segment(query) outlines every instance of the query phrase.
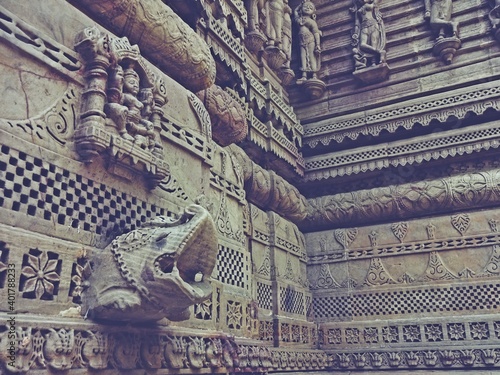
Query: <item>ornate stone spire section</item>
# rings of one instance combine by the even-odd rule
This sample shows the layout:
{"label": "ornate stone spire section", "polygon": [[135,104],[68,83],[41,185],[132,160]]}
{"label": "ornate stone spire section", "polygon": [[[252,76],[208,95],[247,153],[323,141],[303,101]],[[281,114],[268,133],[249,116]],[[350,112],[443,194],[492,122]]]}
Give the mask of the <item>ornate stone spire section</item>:
{"label": "ornate stone spire section", "polygon": [[390,69],[386,62],[386,52],[385,48],[386,42],[386,36],[385,27],[379,7],[380,0],[353,0],[353,7],[349,9],[354,14],[355,20],[355,25],[352,34],[353,55],[355,64],[354,76],[364,83],[371,84],[383,81],[387,79],[389,75]]}
{"label": "ornate stone spire section", "polygon": [[212,218],[207,210],[197,205],[189,205],[178,220],[160,216],[148,222],[142,227],[117,237],[102,252],[97,252],[92,261],[92,271],[85,283],[89,286],[82,292],[82,313],[94,319],[120,321],[153,321],[166,317],[171,320],[184,320],[189,318],[190,313],[188,309],[193,304],[202,302],[212,294],[212,288],[209,279],[215,265],[218,248],[217,231]]}
{"label": "ornate stone spire section", "polygon": [[425,8],[425,13],[424,18],[429,21],[431,29],[437,36],[433,49],[433,53],[438,56],[447,64],[451,64],[453,58],[457,50],[461,45],[461,41],[458,34],[458,22],[451,21],[452,11],[452,0],[424,0]]}
{"label": "ornate stone spire section", "polygon": [[117,35],[124,35],[134,44],[139,45],[142,51],[148,59],[156,63],[164,72],[190,90],[196,92],[207,88],[215,82],[216,69],[214,60],[206,43],[169,7],[160,0],[105,0],[97,2],[93,0],[83,0],[78,2],[78,6],[83,8]]}
{"label": "ornate stone spire section", "polygon": [[303,85],[310,97],[314,99],[321,97],[326,89],[325,83],[318,78],[317,75],[321,67],[321,52],[320,37],[323,35],[316,21],[316,8],[312,1],[308,0],[303,0],[300,4],[294,11],[295,22],[298,27],[298,34],[300,50],[300,69],[303,75],[297,81],[297,85]]}
{"label": "ornate stone spire section", "polygon": [[162,108],[167,101],[166,87],[161,79],[153,74],[146,65],[137,46],[131,44],[127,38],[118,38],[102,33],[95,27],[90,27],[79,33],[76,38],[75,47],[84,61],[84,69],[85,87],[82,98],[80,119],[75,132],[75,139],[77,150],[85,162],[91,162],[96,156],[103,155],[111,172],[132,180],[136,174],[143,174],[150,187],[154,187],[169,175],[169,167],[163,159],[163,147],[160,139]]}

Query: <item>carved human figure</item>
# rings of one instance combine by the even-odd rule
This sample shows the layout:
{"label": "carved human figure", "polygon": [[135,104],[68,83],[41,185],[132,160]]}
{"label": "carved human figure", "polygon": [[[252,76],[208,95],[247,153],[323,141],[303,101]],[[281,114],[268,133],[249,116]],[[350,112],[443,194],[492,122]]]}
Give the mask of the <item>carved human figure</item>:
{"label": "carved human figure", "polygon": [[154,125],[148,119],[151,114],[154,103],[152,88],[140,88],[140,79],[138,74],[131,66],[124,70],[118,63],[110,72],[107,92],[108,102],[105,106],[105,111],[112,124],[117,128],[119,134],[125,139],[136,142],[141,148],[153,150],[155,143]]}
{"label": "carved human figure", "polygon": [[290,67],[291,54],[292,46],[292,9],[288,4],[288,0],[284,0],[284,12],[283,16],[282,39],[282,46],[281,44],[282,49],[285,54],[287,59],[285,63],[285,67],[288,68]]}
{"label": "carved human figure", "polygon": [[495,3],[493,8],[489,13],[489,18],[491,22],[493,27],[495,30],[499,28],[500,24],[500,0],[495,0]]}
{"label": "carved human figure", "polygon": [[452,0],[425,0],[425,13],[424,18],[429,21],[434,32],[438,34],[438,38],[451,37],[458,37],[458,23],[451,21],[452,9]]}
{"label": "carved human figure", "polygon": [[265,0],[249,0],[248,3],[248,19],[249,25],[248,27],[249,31],[259,31],[260,27],[259,25],[260,21],[260,13],[261,13],[263,9],[265,4]]}
{"label": "carved human figure", "polygon": [[386,40],[385,29],[381,14],[378,8],[379,0],[357,0],[355,4],[355,30],[353,36],[357,44],[353,49],[356,68],[363,68],[369,65],[376,65],[386,62],[386,53],[385,48]]}
{"label": "carved human figure", "polygon": [[122,67],[118,64],[111,68],[109,73],[107,93],[108,102],[106,104],[104,108],[105,112],[108,117],[107,121],[108,125],[114,125],[121,136],[125,139],[133,141],[133,137],[128,134],[126,126],[127,122],[127,116],[128,112],[126,106],[123,105],[124,72]]}
{"label": "carved human figure", "polygon": [[283,27],[284,11],[285,6],[283,0],[268,0],[268,29],[269,45],[273,45],[278,46],[281,44],[282,40]]}
{"label": "carved human figure", "polygon": [[299,6],[294,11],[295,22],[299,25],[299,29],[298,33],[299,35],[300,53],[302,77],[296,83],[303,83],[308,77],[308,73],[311,73],[313,79],[315,78],[320,66],[320,55],[321,51],[320,42],[320,37],[322,34],[318,27],[316,20],[316,9],[314,4],[308,0],[303,0]]}

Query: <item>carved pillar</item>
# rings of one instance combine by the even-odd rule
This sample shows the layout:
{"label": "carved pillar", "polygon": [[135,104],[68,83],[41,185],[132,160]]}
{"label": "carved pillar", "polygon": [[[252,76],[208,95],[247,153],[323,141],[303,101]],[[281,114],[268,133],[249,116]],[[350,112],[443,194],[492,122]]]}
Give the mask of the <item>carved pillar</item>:
{"label": "carved pillar", "polygon": [[84,76],[86,83],[82,98],[80,121],[75,133],[75,139],[78,146],[78,150],[84,161],[89,162],[108,147],[109,143],[109,137],[100,138],[93,135],[104,128],[106,116],[103,109],[106,102],[106,86],[108,75],[107,69],[110,67],[110,57],[107,37],[102,37],[99,30],[95,27],[91,27],[84,30],[77,35],[75,44],[75,48],[80,54],[85,61]]}

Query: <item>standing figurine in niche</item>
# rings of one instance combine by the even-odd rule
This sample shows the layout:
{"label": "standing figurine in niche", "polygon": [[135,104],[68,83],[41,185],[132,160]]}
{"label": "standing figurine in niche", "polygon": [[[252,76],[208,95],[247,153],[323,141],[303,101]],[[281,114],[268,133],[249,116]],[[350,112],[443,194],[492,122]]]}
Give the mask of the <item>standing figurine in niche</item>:
{"label": "standing figurine in niche", "polygon": [[138,74],[131,66],[124,70],[121,66],[117,64],[110,73],[107,92],[108,96],[108,102],[105,107],[105,111],[110,121],[116,128],[121,136],[126,140],[133,141],[142,148],[152,151],[156,143],[155,138],[154,127],[149,118],[152,112],[152,108],[154,104],[153,97],[153,93],[151,88],[140,88],[140,79]]}
{"label": "standing figurine in niche", "polygon": [[451,37],[458,37],[458,23],[451,21],[452,9],[452,0],[425,0],[425,12],[424,19],[429,20],[432,30],[438,34],[438,38]]}
{"label": "standing figurine in niche", "polygon": [[283,0],[268,0],[268,27],[269,45],[279,46],[282,41],[284,10],[285,6]]}
{"label": "standing figurine in niche", "polygon": [[360,69],[385,63],[386,59],[386,53],[385,49],[386,41],[385,29],[381,14],[378,7],[378,0],[357,0],[351,10],[355,13],[355,28],[352,37],[354,41],[354,46],[353,51],[355,62],[355,70]]}
{"label": "standing figurine in niche", "polygon": [[282,44],[282,48],[287,58],[285,65],[286,68],[290,68],[291,53],[292,41],[292,19],[291,21],[292,10],[288,4],[288,0],[284,0],[284,10],[283,21]]}
{"label": "standing figurine in niche", "polygon": [[313,79],[317,79],[317,73],[320,67],[320,56],[321,52],[320,41],[320,37],[322,34],[318,27],[316,20],[316,9],[314,5],[311,1],[305,0],[294,10],[295,21],[299,27],[299,33],[300,52],[302,77],[296,81],[299,84],[304,83],[308,78],[309,73]]}
{"label": "standing figurine in niche", "polygon": [[493,28],[493,31],[496,39],[500,41],[500,0],[495,0],[494,3],[493,9],[490,11],[488,15]]}
{"label": "standing figurine in niche", "polygon": [[437,36],[433,49],[433,53],[441,58],[446,64],[450,64],[457,50],[461,46],[461,42],[458,36],[458,23],[451,20],[452,16],[452,0],[425,0],[425,11],[424,18],[429,21],[431,29]]}

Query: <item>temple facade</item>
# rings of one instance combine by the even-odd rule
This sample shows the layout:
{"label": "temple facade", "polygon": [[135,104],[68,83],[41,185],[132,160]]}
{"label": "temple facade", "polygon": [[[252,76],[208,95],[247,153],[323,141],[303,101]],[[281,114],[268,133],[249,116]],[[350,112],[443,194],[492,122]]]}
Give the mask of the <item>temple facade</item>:
{"label": "temple facade", "polygon": [[500,2],[433,0],[0,0],[0,374],[318,374],[494,374],[500,369],[500,83]]}

